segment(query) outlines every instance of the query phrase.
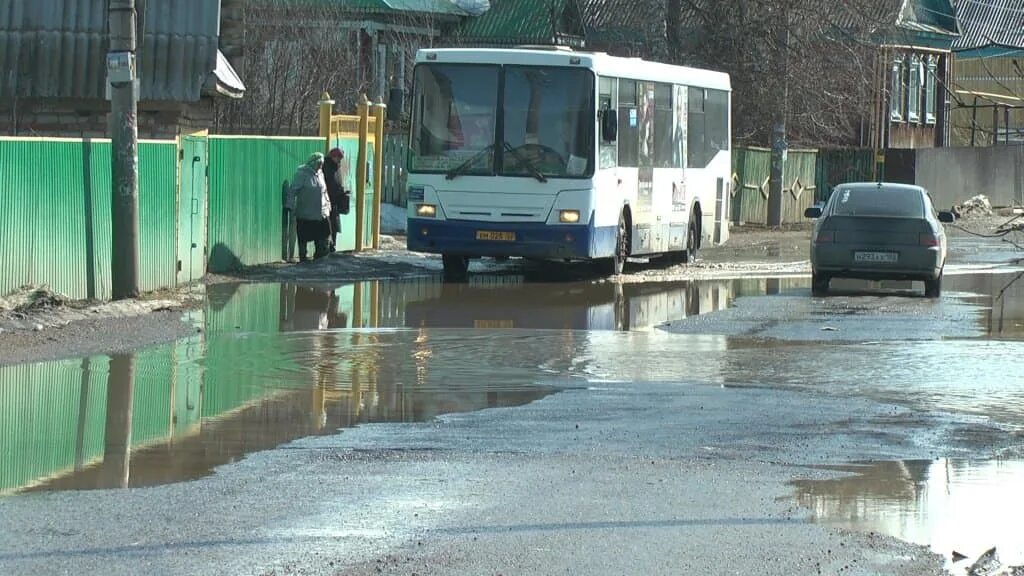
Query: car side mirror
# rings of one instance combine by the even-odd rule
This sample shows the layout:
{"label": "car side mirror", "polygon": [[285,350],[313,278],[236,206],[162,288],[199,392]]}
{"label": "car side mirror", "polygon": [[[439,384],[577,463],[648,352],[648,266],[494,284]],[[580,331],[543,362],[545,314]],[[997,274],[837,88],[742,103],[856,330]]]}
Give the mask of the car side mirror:
{"label": "car side mirror", "polygon": [[820,206],[811,206],[813,207],[806,208],[803,215],[807,218],[811,218],[813,219],[820,218],[822,214],[822,210]]}
{"label": "car side mirror", "polygon": [[956,218],[956,214],[950,211],[940,211],[938,214],[938,218],[940,222],[946,223],[950,223],[954,222]]}
{"label": "car side mirror", "polygon": [[601,116],[601,137],[604,142],[614,142],[617,138],[617,116],[614,110],[610,109],[603,109]]}

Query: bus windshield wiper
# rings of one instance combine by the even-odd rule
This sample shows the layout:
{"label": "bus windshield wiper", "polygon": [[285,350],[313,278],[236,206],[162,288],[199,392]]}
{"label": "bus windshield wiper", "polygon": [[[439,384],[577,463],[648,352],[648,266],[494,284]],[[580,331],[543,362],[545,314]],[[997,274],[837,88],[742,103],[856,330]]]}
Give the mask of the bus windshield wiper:
{"label": "bus windshield wiper", "polygon": [[489,144],[465,161],[446,173],[446,179],[451,180],[466,172],[466,170],[487,153],[494,149],[494,144]]}
{"label": "bus windshield wiper", "polygon": [[533,176],[540,182],[543,183],[547,182],[547,178],[535,165],[522,155],[506,141],[503,142],[504,149],[512,155],[524,166],[531,171]]}

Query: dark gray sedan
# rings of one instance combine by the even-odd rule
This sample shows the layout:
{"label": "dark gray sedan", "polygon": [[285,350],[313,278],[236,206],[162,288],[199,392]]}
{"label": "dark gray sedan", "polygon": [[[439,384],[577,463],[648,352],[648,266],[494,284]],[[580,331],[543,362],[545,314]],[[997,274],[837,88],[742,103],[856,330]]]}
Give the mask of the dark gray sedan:
{"label": "dark gray sedan", "polygon": [[831,278],[854,278],[876,280],[916,280],[924,282],[926,297],[940,297],[942,276],[947,250],[947,240],[941,222],[953,222],[955,216],[950,212],[936,212],[927,191],[919,186],[889,183],[868,182],[843,184],[835,187],[825,206],[808,207],[804,216],[817,219],[811,238],[812,292],[817,295],[827,293]]}

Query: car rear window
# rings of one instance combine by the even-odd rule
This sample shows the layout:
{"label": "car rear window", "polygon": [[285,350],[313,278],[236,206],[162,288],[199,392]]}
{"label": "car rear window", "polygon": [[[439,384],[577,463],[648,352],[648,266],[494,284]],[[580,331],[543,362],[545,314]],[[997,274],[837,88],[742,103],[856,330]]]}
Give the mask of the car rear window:
{"label": "car rear window", "polygon": [[918,192],[913,190],[899,190],[874,187],[870,188],[854,188],[840,189],[836,191],[837,197],[832,210],[832,214],[842,216],[910,217],[918,218],[924,216],[924,204],[922,195]]}

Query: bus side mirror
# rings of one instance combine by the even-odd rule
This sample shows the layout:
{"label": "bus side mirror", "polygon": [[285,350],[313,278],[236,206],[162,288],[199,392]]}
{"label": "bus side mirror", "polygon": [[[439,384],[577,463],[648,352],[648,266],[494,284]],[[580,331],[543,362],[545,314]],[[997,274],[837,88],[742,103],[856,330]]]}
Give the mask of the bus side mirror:
{"label": "bus side mirror", "polygon": [[617,116],[614,110],[610,109],[603,109],[601,116],[601,136],[603,141],[608,142],[614,142],[617,138]]}

